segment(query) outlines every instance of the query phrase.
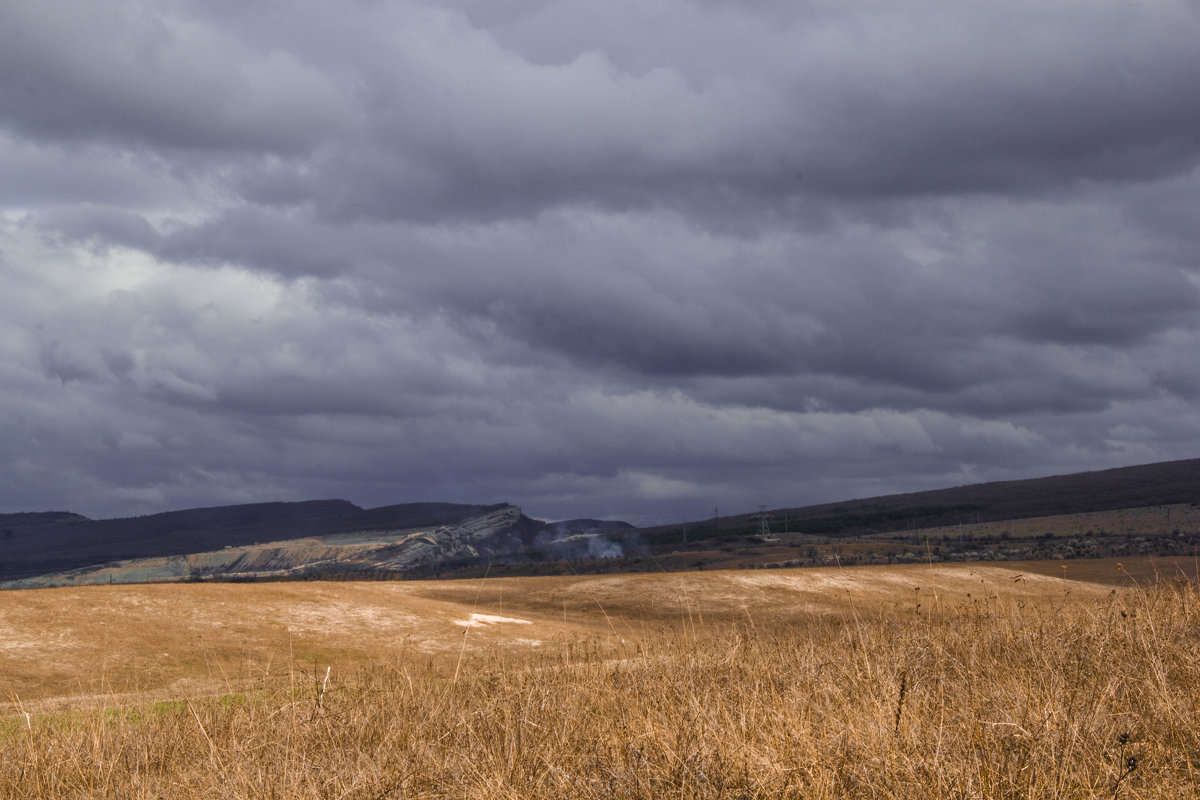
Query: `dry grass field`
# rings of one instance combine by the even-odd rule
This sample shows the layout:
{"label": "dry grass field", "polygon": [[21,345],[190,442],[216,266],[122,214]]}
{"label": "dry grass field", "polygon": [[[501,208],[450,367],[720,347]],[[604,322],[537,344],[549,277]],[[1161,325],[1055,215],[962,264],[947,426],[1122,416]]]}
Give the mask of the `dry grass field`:
{"label": "dry grass field", "polygon": [[1060,571],[1059,565],[940,565],[377,583],[184,584],[86,587],[0,593],[0,797],[109,798],[915,798],[1175,798],[1200,796],[1200,592],[1180,580],[1153,581],[1153,566],[1133,561]]}

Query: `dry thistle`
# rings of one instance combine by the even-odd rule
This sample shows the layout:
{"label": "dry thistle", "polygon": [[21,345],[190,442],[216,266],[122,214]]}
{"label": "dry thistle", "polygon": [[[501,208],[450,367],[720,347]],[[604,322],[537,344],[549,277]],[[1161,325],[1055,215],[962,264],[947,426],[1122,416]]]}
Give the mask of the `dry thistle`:
{"label": "dry thistle", "polygon": [[907,671],[902,671],[900,677],[899,693],[894,722],[894,734],[898,737],[904,702],[906,697],[907,687]]}
{"label": "dry thistle", "polygon": [[1113,787],[1113,796],[1114,800],[1118,797],[1119,790],[1122,782],[1138,767],[1138,759],[1135,755],[1131,755],[1124,757],[1125,748],[1129,741],[1130,737],[1129,732],[1122,732],[1117,738],[1117,743],[1120,745],[1122,758],[1119,763],[1123,766],[1123,771],[1119,773],[1114,782]]}

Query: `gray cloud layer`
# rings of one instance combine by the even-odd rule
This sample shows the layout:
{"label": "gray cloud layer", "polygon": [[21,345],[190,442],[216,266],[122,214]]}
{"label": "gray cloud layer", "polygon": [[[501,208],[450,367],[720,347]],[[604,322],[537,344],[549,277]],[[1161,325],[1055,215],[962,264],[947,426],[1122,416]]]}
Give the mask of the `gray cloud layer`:
{"label": "gray cloud layer", "polygon": [[677,2],[517,2],[328,4],[94,3],[60,1],[0,5],[0,509],[67,507],[89,514],[132,513],[193,504],[339,495],[366,505],[420,499],[517,502],[541,517],[620,515],[642,521],[704,516],[715,502],[732,510],[1194,456],[1200,437],[1200,223],[1200,12],[1192,2],[759,3]]}

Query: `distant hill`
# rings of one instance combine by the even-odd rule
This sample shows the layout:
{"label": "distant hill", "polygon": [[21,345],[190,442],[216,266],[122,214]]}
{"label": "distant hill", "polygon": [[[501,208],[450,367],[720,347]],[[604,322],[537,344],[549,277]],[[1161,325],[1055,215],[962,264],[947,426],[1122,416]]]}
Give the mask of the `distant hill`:
{"label": "distant hill", "polygon": [[74,521],[84,521],[88,518],[69,512],[63,512],[53,511],[51,512],[27,512],[0,514],[0,531],[9,531],[21,527],[29,527],[47,524]]}
{"label": "distant hill", "polygon": [[117,560],[177,556],[268,542],[374,531],[389,532],[450,525],[505,507],[440,503],[418,503],[363,509],[343,499],[296,502],[277,502],[182,510],[131,518],[92,520],[67,512],[0,514],[0,580],[70,570]]}
{"label": "distant hill", "polygon": [[[787,519],[791,532],[846,536],[910,527],[931,527],[968,522],[980,522],[1200,502],[1200,458],[1055,476],[978,484],[912,493],[889,495],[808,506],[776,509],[768,512],[774,520]],[[749,529],[756,525],[754,513],[719,518],[717,524],[726,530]],[[680,530],[685,526],[669,525],[643,529],[643,533],[655,534]],[[713,525],[712,518],[686,524],[694,530]]]}
{"label": "distant hill", "polygon": [[[992,560],[1190,553],[1200,547],[1200,458],[1060,476],[990,483],[773,510],[762,527],[757,515],[747,514],[640,530],[620,520],[573,519],[548,523],[526,517],[517,506],[437,503],[411,503],[364,509],[343,499],[264,503],[184,510],[124,519],[93,520],[68,512],[0,513],[0,587],[153,580],[424,577],[598,571],[627,571],[840,563],[889,563],[898,559]],[[1120,509],[1118,519],[1103,514]]]}

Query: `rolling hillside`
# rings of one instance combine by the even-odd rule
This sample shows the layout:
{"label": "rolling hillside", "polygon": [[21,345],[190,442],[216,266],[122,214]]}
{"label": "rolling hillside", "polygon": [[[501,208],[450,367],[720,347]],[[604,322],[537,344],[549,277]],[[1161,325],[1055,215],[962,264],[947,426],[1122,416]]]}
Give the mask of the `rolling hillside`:
{"label": "rolling hillside", "polygon": [[[341,499],[290,503],[270,503],[184,510],[128,519],[90,520],[74,514],[0,514],[0,579],[13,580],[54,573],[90,573],[99,565],[127,562],[132,574],[109,573],[114,579],[137,579],[137,569],[147,573],[142,579],[175,579],[197,575],[236,575],[249,572],[285,574],[303,569],[310,561],[335,562],[345,555],[361,569],[363,549],[374,549],[376,563],[409,566],[442,557],[478,556],[482,552],[521,550],[541,527],[513,506],[418,503],[363,509]],[[438,533],[440,542],[418,541],[407,535],[416,532]],[[198,558],[198,573],[184,559],[210,553],[209,558]],[[466,534],[474,537],[468,542],[460,541]],[[216,555],[230,556],[223,563]]]}
{"label": "rolling hillside", "polygon": [[[993,800],[1064,797],[1163,800],[1198,796],[1200,661],[1195,655],[1200,599],[1197,588],[1146,559],[1070,566],[1070,574],[1036,564],[839,567],[754,573],[738,571],[440,581],[96,586],[0,593],[0,798],[197,797],[250,798],[631,798],[744,798]],[[1104,566],[1091,578],[1076,570]]]}
{"label": "rolling hillside", "polygon": [[344,500],[268,503],[185,510],[127,519],[92,520],[67,512],[0,514],[0,586],[218,579],[465,577],[486,574],[545,574],[873,563],[1116,557],[1135,555],[1186,556],[1200,550],[1200,458],[1044,478],[991,483],[769,511],[765,521],[748,514],[641,530],[622,522],[585,519],[548,523],[526,517],[517,506],[414,503],[364,509]]}
{"label": "rolling hillside", "polygon": [[[1085,513],[1130,508],[1200,503],[1200,458],[1014,481],[984,483],[922,492],[890,495],[801,507],[776,509],[768,512],[778,522],[786,517],[793,532],[843,536],[886,531],[898,528],[927,527]],[[728,530],[757,527],[753,513],[722,518],[718,524]],[[682,529],[679,524],[643,529],[651,534]],[[687,523],[694,531],[713,524],[711,519]]]}

